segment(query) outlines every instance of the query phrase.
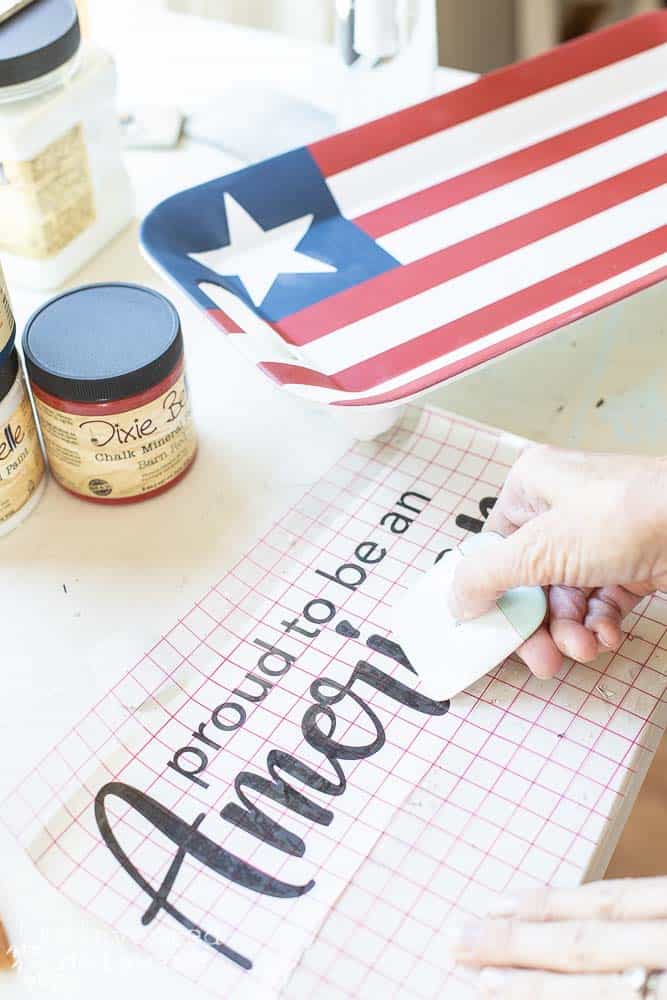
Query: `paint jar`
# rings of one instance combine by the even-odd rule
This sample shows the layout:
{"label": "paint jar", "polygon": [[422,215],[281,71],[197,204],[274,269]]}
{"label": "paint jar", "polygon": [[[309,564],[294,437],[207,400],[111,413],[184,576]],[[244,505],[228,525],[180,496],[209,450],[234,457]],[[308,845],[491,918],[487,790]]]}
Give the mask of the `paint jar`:
{"label": "paint jar", "polygon": [[0,356],[8,347],[13,345],[16,327],[9,299],[9,296],[3,273],[2,267],[0,264]]}
{"label": "paint jar", "polygon": [[20,366],[16,349],[11,346],[0,354],[0,536],[7,534],[25,520],[38,504],[44,490],[46,479],[44,461],[31,403]]}
{"label": "paint jar", "polygon": [[116,79],[112,57],[99,50],[82,44],[75,0],[35,0],[0,24],[0,249],[9,283],[37,289],[55,289],[92,257],[134,216],[132,190],[122,161],[119,128],[114,106]]}
{"label": "paint jar", "polygon": [[58,483],[74,495],[105,505],[146,499],[167,490],[184,476],[195,458],[197,443],[184,367],[183,337],[178,313],[168,300],[153,290],[132,284],[105,284],[82,287],[62,294],[41,307],[28,322],[23,337],[24,355],[51,471]]}

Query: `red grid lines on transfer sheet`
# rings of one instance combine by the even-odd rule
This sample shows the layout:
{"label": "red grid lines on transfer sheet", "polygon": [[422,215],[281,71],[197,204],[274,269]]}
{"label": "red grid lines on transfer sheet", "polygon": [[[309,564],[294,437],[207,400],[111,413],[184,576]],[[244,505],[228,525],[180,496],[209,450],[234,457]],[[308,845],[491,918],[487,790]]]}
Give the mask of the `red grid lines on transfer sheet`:
{"label": "red grid lines on transfer sheet", "polygon": [[[513,659],[453,700],[447,715],[426,715],[360,680],[349,688],[362,702],[325,684],[332,716],[317,722],[320,731],[347,748],[368,747],[381,731],[385,740],[373,753],[342,759],[345,789],[334,796],[279,771],[320,813],[319,820],[245,787],[248,800],[304,845],[292,854],[229,822],[219,813],[228,803],[240,803],[233,781],[243,771],[267,778],[267,752],[284,750],[331,782],[337,779],[331,761],[306,740],[301,720],[316,701],[311,686],[321,677],[345,686],[362,660],[412,689],[414,676],[371,637],[388,637],[391,604],[404,586],[466,532],[456,524],[457,514],[479,517],[480,500],[496,495],[523,442],[432,410],[410,409],[401,426],[377,442],[358,444],[126,674],[24,781],[3,807],[3,817],[45,876],[66,895],[207,990],[220,996],[417,997],[475,997],[473,981],[450,966],[442,936],[448,922],[483,912],[492,895],[535,884],[574,884],[603,865],[665,727],[667,599],[648,598],[628,622],[630,633],[621,650],[588,667],[570,664],[555,682],[537,682]],[[165,900],[210,936],[189,933],[156,903],[152,921],[141,923],[152,899],[119,863],[101,836],[93,805],[97,792],[112,780],[138,789],[188,826],[204,815],[197,832],[256,869],[293,886],[314,885],[300,896],[279,899],[237,884],[178,846],[122,798],[106,798],[109,826],[137,872]],[[367,540],[387,550],[355,590],[320,576],[356,559],[354,550]],[[201,785],[166,764],[188,744],[207,752]],[[318,627],[303,620],[303,607],[318,597],[321,617],[329,601],[336,614],[312,638],[282,625],[296,619],[314,633]],[[226,733],[209,722],[217,705],[239,703],[248,714],[243,725]],[[263,661],[283,674],[260,673],[258,639],[295,659]],[[392,510],[413,520],[403,534],[393,534],[382,518]],[[248,971],[211,948],[220,941],[253,963]],[[200,725],[220,750],[192,738]],[[204,759],[190,752],[182,768],[194,770]],[[240,714],[228,708],[217,719],[231,726]],[[273,685],[268,691],[245,677],[250,672]],[[396,504],[411,490],[413,512]],[[243,700],[236,688],[261,700]]]}

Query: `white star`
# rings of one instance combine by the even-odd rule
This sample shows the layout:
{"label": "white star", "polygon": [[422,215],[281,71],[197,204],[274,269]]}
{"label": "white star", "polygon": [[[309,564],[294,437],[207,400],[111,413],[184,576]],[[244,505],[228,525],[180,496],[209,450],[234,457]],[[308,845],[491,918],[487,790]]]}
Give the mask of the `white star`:
{"label": "white star", "polygon": [[312,213],[265,231],[255,220],[230,194],[224,193],[224,200],[230,244],[213,250],[188,254],[191,258],[220,275],[233,275],[239,277],[256,307],[261,304],[277,277],[281,274],[329,273],[337,271],[335,267],[307,255],[295,249],[309,229],[313,219]]}

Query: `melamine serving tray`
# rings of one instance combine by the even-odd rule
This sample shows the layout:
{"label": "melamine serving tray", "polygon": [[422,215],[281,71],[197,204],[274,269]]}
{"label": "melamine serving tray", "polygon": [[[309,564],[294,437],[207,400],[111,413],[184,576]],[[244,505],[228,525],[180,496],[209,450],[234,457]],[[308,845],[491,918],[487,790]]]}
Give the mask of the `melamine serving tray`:
{"label": "melamine serving tray", "polygon": [[153,209],[142,226],[142,245],[160,270],[167,273],[263,372],[290,391],[320,403],[359,407],[395,405],[660,280],[667,272],[667,11],[631,19],[525,62],[494,72],[456,91],[177,194]]}

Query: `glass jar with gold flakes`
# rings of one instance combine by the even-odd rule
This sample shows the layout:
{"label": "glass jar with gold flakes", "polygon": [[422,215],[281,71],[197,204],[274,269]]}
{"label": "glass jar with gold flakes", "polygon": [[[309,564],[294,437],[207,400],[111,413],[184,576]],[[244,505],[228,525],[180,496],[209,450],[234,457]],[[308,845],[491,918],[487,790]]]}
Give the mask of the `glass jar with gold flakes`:
{"label": "glass jar with gold flakes", "polygon": [[82,44],[75,0],[24,0],[8,7],[0,2],[0,251],[9,283],[44,290],[57,287],[101,249],[133,216],[133,197],[121,156],[119,131],[114,106],[116,80],[114,62],[105,52]]}

